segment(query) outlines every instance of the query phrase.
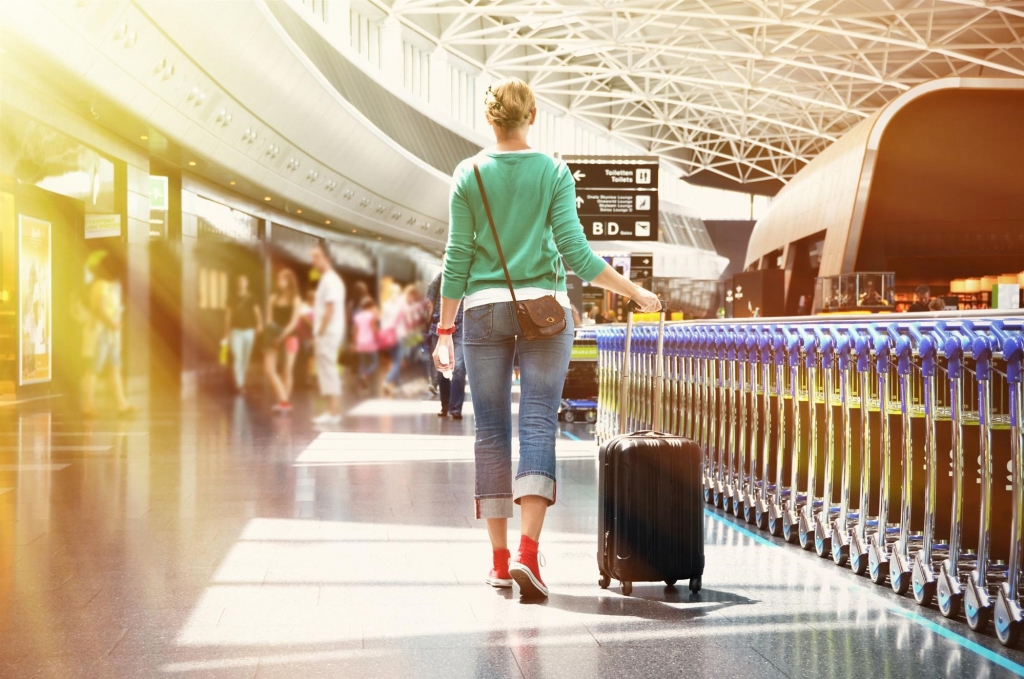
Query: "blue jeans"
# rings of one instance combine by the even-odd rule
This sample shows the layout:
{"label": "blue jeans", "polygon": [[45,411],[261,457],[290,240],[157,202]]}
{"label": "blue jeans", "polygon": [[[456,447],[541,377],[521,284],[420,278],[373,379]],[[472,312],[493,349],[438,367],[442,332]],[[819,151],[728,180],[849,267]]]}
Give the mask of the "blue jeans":
{"label": "blue jeans", "polygon": [[404,352],[402,343],[399,342],[387,350],[391,363],[390,369],[386,375],[384,382],[396,386],[400,386],[400,376]]}
{"label": "blue jeans", "polygon": [[378,351],[370,352],[358,352],[359,366],[359,377],[362,379],[368,379],[376,370],[379,364]]}
{"label": "blue jeans", "polygon": [[255,328],[243,329],[235,328],[230,331],[230,345],[233,358],[233,371],[236,387],[241,390],[244,386],[255,340]]}
{"label": "blue jeans", "polygon": [[[455,357],[455,366],[451,380],[445,378],[432,364],[431,368],[436,373],[442,410],[455,414],[462,414],[465,397],[466,376],[467,374],[461,332],[456,332],[453,338]],[[437,335],[431,338],[431,356],[437,344]]]}
{"label": "blue jeans", "polygon": [[[513,503],[525,496],[541,496],[552,505],[556,499],[555,460],[555,443],[558,427],[557,415],[575,333],[570,312],[566,309],[566,330],[560,334],[547,339],[532,341],[517,339],[518,325],[512,305],[506,302],[475,307],[465,311],[463,327],[464,354],[469,378],[476,425],[475,458],[475,501],[477,518],[506,518],[512,516]],[[512,432],[511,397],[513,363],[518,352],[521,371],[521,385],[519,417],[520,461],[514,484],[511,475]]]}

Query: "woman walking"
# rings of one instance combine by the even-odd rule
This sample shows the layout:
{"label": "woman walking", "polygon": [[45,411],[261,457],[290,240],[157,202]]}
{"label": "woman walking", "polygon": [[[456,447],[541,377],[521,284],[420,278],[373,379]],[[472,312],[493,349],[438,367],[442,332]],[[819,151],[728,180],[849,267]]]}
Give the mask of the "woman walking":
{"label": "woman walking", "polygon": [[380,330],[378,336],[378,345],[380,350],[388,354],[390,365],[381,386],[381,390],[384,395],[389,397],[393,396],[400,385],[400,375],[403,358],[404,341],[407,330],[406,319],[407,315],[406,294],[398,284],[393,284],[390,297],[384,304],[380,316]]}
{"label": "woman walking", "polygon": [[[575,184],[565,164],[528,147],[527,134],[537,115],[533,93],[525,82],[511,77],[488,89],[484,111],[497,139],[495,146],[460,164],[455,172],[450,197],[450,230],[444,266],[438,344],[433,357],[439,371],[451,370],[452,334],[460,303],[464,304],[463,343],[476,423],[476,517],[486,520],[493,551],[493,566],[486,581],[494,587],[511,587],[513,578],[519,585],[521,597],[547,596],[548,590],[541,577],[537,551],[546,511],[556,500],[555,453],[558,408],[570,357],[574,331],[561,258],[584,280],[634,300],[644,312],[661,309],[657,297],[626,279],[590,250],[577,214]],[[511,401],[513,360],[518,353],[521,369],[521,390],[519,414],[520,463],[514,481],[511,472]],[[527,341],[512,292],[519,303],[531,302],[549,311],[532,320],[549,328],[559,327],[556,302],[562,309],[563,331]],[[507,547],[507,523],[515,503],[521,505],[521,541],[514,559]]]}
{"label": "woman walking", "polygon": [[[277,273],[275,291],[269,298],[267,304],[267,317],[269,321],[263,335],[264,369],[277,400],[272,409],[278,412],[287,412],[291,410],[290,398],[293,388],[294,367],[299,348],[299,339],[296,334],[296,329],[301,317],[302,300],[298,288],[296,276],[290,269],[282,269]],[[283,352],[283,368],[279,373],[279,364]]]}
{"label": "woman walking", "polygon": [[262,331],[263,325],[260,305],[249,290],[249,281],[246,275],[238,275],[235,300],[225,310],[225,338],[229,343],[233,359],[233,373],[236,389],[239,394],[244,392],[248,370],[255,339]]}

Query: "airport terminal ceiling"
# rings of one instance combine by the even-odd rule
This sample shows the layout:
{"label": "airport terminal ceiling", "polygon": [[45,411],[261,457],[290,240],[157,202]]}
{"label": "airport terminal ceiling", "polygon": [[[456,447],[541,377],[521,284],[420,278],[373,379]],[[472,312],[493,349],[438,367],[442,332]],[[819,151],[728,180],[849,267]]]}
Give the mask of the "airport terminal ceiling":
{"label": "airport terminal ceiling", "polygon": [[917,84],[948,76],[1024,76],[1024,1],[965,2],[892,0],[764,2],[759,0],[571,1],[567,2],[447,0],[371,0],[377,11],[394,16],[407,28],[491,74],[516,75],[528,80],[546,103],[589,120],[622,139],[673,159],[695,183],[752,191],[771,195],[818,153],[877,108]]}

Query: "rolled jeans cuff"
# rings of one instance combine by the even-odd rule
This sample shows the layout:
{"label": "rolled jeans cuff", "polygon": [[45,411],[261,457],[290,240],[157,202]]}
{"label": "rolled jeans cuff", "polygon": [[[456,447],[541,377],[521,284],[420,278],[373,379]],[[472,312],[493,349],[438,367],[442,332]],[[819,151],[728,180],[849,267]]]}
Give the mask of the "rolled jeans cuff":
{"label": "rolled jeans cuff", "polygon": [[550,506],[556,502],[556,481],[546,474],[538,473],[529,473],[518,476],[515,480],[513,486],[513,499],[516,504],[520,504],[520,499],[525,496],[537,496],[545,498]]}
{"label": "rolled jeans cuff", "polygon": [[508,496],[475,497],[476,519],[490,519],[511,518],[513,515],[513,502],[512,497]]}

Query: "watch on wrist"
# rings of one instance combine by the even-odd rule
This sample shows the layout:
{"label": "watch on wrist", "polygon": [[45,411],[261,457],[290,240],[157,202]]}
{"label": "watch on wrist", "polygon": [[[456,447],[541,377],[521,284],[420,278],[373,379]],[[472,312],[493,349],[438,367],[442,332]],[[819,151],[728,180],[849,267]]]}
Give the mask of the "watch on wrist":
{"label": "watch on wrist", "polygon": [[437,335],[449,335],[449,336],[454,334],[456,330],[456,326],[454,325],[448,328],[444,328],[439,325],[436,329]]}

